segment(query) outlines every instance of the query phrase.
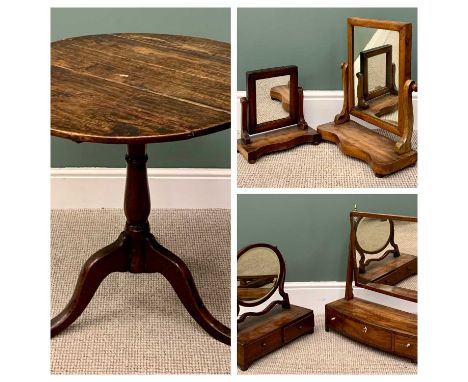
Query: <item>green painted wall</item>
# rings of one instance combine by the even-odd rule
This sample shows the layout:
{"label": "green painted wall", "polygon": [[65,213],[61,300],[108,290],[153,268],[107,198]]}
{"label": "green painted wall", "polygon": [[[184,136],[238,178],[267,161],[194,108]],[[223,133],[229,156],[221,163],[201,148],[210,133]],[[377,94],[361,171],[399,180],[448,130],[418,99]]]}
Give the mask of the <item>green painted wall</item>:
{"label": "green painted wall", "polygon": [[417,81],[417,8],[285,8],[271,9],[240,8],[237,13],[238,35],[238,57],[237,90],[246,90],[245,71],[278,66],[295,65],[299,66],[299,84],[307,90],[342,90],[340,63],[347,60],[347,17],[358,17],[411,22],[413,26],[412,65],[412,77]]}
{"label": "green painted wall", "polygon": [[[183,8],[177,9],[165,8],[54,8],[51,11],[51,42],[74,36],[118,32],[138,32],[188,35],[230,42],[230,9]],[[184,141],[148,145],[149,158],[148,167],[230,168],[230,130]],[[69,140],[51,137],[51,167],[125,167],[124,155],[126,150],[125,145],[111,145],[87,143],[77,144]]]}
{"label": "green painted wall", "polygon": [[345,281],[348,241],[349,237],[349,213],[356,203],[359,210],[373,212],[409,215],[417,215],[417,195],[351,195],[238,195],[238,227],[237,240],[238,250],[251,243],[265,242],[278,246],[286,261],[286,281]]}

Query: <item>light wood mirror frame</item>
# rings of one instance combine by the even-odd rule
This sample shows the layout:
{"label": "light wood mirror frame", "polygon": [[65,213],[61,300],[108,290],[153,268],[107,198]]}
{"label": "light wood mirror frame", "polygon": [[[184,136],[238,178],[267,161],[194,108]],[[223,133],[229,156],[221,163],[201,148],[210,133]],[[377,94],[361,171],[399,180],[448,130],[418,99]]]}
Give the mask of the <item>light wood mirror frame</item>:
{"label": "light wood mirror frame", "polygon": [[[411,137],[413,128],[412,103],[411,92],[417,90],[415,82],[411,80],[411,59],[412,37],[412,27],[411,23],[366,19],[350,17],[347,24],[348,32],[348,94],[347,113],[395,134],[403,138],[396,149],[401,151],[411,147]],[[354,27],[364,27],[397,31],[399,35],[398,89],[398,103],[399,107],[398,120],[398,127],[384,120],[361,111],[354,106],[355,102],[354,81],[358,80],[354,77]],[[411,121],[409,121],[407,108],[411,107]]]}
{"label": "light wood mirror frame", "polygon": [[[414,119],[413,112],[412,93],[417,91],[417,85],[411,78],[412,23],[367,19],[351,17],[347,21],[347,28],[348,62],[341,65],[343,92],[343,104],[341,112],[335,116],[334,121],[318,126],[317,130],[323,139],[337,144],[344,154],[367,162],[377,177],[382,177],[396,172],[415,164],[417,160],[417,152],[412,149],[411,143]],[[354,27],[373,28],[398,32],[398,52],[399,56],[398,69],[398,101],[398,124],[392,123],[358,109],[355,105],[355,81],[358,81],[354,74]],[[358,118],[366,122],[383,129],[400,137],[397,141],[364,126],[357,121],[351,120],[351,116]]]}

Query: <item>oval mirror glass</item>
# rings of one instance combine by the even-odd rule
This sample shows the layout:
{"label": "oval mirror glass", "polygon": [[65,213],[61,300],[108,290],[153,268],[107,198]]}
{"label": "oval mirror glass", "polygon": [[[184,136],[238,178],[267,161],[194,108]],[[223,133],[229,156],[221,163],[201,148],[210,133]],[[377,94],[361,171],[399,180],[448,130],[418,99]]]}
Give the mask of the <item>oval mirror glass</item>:
{"label": "oval mirror glass", "polygon": [[271,249],[267,247],[254,247],[245,252],[238,258],[237,265],[237,297],[239,301],[250,305],[260,301],[272,292],[276,287],[278,283],[280,271],[280,262],[276,253]]}
{"label": "oval mirror glass", "polygon": [[385,248],[389,242],[391,231],[391,224],[389,220],[385,219],[378,219],[363,217],[359,222],[356,231],[356,240],[362,250],[372,253],[378,252]]}

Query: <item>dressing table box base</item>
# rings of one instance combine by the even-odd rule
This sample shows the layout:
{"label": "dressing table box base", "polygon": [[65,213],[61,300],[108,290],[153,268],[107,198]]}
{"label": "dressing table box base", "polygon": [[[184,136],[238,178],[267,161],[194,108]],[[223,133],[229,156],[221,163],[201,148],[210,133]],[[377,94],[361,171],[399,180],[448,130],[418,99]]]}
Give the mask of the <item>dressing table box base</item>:
{"label": "dressing table box base", "polygon": [[325,325],[325,329],[327,332],[331,329],[352,339],[387,352],[388,352],[417,361],[417,316],[413,314],[357,298],[354,298],[349,300],[341,299],[325,305],[326,320]]}
{"label": "dressing table box base", "polygon": [[280,306],[276,306],[270,311],[264,315],[247,317],[243,322],[238,324],[237,349],[237,363],[239,368],[244,371],[256,360],[307,333],[313,333],[314,329],[314,314],[312,310],[294,305],[291,305],[290,309],[285,309]]}

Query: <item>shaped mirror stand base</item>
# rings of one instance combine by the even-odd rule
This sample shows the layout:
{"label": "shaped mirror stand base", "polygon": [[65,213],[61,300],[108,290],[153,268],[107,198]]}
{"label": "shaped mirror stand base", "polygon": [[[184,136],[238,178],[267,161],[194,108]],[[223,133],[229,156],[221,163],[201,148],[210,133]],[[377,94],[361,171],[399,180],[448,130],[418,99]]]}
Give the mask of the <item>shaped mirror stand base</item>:
{"label": "shaped mirror stand base", "polygon": [[296,125],[264,133],[258,136],[250,136],[250,143],[244,144],[240,138],[237,143],[237,151],[251,164],[255,163],[257,159],[263,155],[273,152],[290,149],[302,144],[309,143],[316,145],[321,142],[320,134],[314,129],[307,127],[306,129],[302,129],[297,125]]}
{"label": "shaped mirror stand base", "polygon": [[342,152],[347,155],[367,162],[376,176],[381,177],[394,173],[407,167],[415,165],[417,158],[417,151],[411,150],[403,154],[399,154],[395,152],[395,142],[390,139],[359,124],[353,121],[348,121],[338,125],[332,122],[318,126],[317,130],[320,134],[323,140],[329,141],[337,144]]}

